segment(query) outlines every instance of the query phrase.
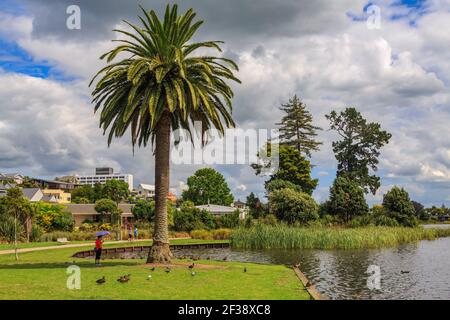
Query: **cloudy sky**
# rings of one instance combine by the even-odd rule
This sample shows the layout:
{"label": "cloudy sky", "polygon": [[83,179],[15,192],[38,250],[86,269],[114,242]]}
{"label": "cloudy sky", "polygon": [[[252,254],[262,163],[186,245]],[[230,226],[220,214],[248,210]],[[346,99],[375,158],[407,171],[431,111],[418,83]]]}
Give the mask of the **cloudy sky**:
{"label": "cloudy sky", "polygon": [[[239,77],[243,83],[235,86],[234,116],[240,128],[272,128],[281,116],[278,106],[294,94],[299,95],[311,111],[317,124],[325,129],[318,136],[325,143],[320,151],[313,155],[314,175],[321,181],[314,195],[319,202],[324,200],[335,174],[336,164],[330,145],[336,137],[329,129],[324,115],[333,109],[340,110],[348,106],[357,107],[368,120],[379,122],[394,135],[390,144],[383,149],[378,172],[382,179],[382,187],[377,195],[368,199],[372,204],[380,200],[383,193],[393,185],[403,185],[414,199],[428,205],[450,204],[450,31],[450,0],[383,0],[370,2],[359,0],[227,0],[183,0],[181,9],[193,7],[206,22],[197,36],[198,40],[225,40],[224,55],[235,59],[240,67]],[[133,155],[128,136],[116,141],[108,148],[90,102],[89,80],[102,65],[98,57],[112,47],[111,39],[117,37],[112,31],[124,18],[135,23],[139,4],[160,12],[167,2],[156,0],[127,1],[123,0],[0,0],[0,172],[20,172],[31,176],[48,177],[78,173],[91,173],[96,166],[112,166],[118,171],[135,174],[135,183],[154,181],[152,152],[149,148],[139,150]],[[225,175],[236,198],[244,199],[251,190],[263,197],[263,181],[246,165],[217,167]],[[171,185],[177,187],[199,167],[182,165],[172,167]],[[67,7],[74,4],[81,8],[81,30],[70,30],[66,27]],[[368,26],[372,12],[366,9],[375,4],[381,13],[379,29]]]}

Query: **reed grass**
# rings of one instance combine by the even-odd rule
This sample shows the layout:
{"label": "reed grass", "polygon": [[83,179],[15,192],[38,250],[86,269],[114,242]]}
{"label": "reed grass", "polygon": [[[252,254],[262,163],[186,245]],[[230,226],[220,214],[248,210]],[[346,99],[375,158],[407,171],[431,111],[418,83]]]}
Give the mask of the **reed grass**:
{"label": "reed grass", "polygon": [[445,237],[450,236],[450,229],[425,229],[421,227],[414,228],[398,227],[367,227],[355,228],[333,227],[292,227],[281,224],[271,226],[259,224],[250,228],[241,227],[233,230],[231,237],[231,244],[234,248],[249,249],[363,249],[393,247],[403,243],[414,242],[421,240],[434,240],[440,237]]}

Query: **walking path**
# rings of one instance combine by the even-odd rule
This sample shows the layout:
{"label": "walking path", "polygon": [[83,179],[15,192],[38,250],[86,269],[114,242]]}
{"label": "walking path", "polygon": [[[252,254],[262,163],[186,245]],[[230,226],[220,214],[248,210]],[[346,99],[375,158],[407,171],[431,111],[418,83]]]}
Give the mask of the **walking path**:
{"label": "walking path", "polygon": [[[20,253],[39,251],[48,250],[60,249],[71,248],[90,246],[92,246],[95,244],[91,243],[78,243],[76,244],[69,244],[50,246],[42,247],[26,248],[18,249],[17,252]],[[110,241],[104,242],[105,246],[107,244],[130,243],[143,242],[148,242],[152,240],[150,239],[138,239],[131,242],[127,240],[114,241]],[[11,250],[0,250],[0,255],[10,254],[14,254],[15,250],[13,249]],[[191,239],[188,237],[184,237],[180,238],[169,238],[169,240],[182,239]]]}

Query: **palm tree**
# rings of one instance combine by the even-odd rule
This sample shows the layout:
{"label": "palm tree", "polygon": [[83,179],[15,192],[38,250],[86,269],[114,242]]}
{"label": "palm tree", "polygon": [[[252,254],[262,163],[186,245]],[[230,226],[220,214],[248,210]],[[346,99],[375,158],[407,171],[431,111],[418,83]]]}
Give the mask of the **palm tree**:
{"label": "palm tree", "polygon": [[[200,120],[203,132],[213,127],[223,134],[226,127],[235,127],[231,114],[233,93],[226,80],[241,82],[232,74],[239,69],[232,60],[214,56],[192,56],[197,49],[212,48],[221,51],[221,41],[191,42],[191,39],[204,21],[193,22],[196,15],[191,8],[181,16],[177,14],[177,5],[168,5],[162,22],[153,10],[147,11],[142,8],[143,16],[138,16],[143,25],[139,26],[123,21],[135,31],[113,30],[125,36],[125,39],[117,40],[121,44],[103,55],[100,59],[106,59],[108,65],[99,71],[90,84],[100,75],[102,76],[92,93],[96,111],[101,109],[100,124],[105,134],[109,129],[108,146],[114,137],[121,137],[130,128],[132,145],[146,146],[150,139],[154,147],[155,161],[155,216],[152,248],[149,253],[148,262],[170,262],[171,255],[168,239],[167,210],[167,197],[169,186],[170,136],[171,130],[184,129],[192,136],[193,123]],[[119,61],[113,62],[119,53],[125,53],[126,57]]]}

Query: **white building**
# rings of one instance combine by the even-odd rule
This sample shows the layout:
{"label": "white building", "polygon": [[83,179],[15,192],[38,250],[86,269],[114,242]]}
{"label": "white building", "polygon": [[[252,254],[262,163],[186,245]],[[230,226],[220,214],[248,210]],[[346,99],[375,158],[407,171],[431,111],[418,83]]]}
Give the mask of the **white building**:
{"label": "white building", "polygon": [[239,218],[241,219],[245,219],[246,213],[246,211],[239,209],[235,207],[226,206],[211,204],[207,204],[205,205],[200,205],[196,206],[196,208],[207,211],[211,214],[217,216],[234,213],[237,210],[239,210]]}
{"label": "white building", "polygon": [[93,186],[96,184],[104,184],[108,181],[113,179],[123,181],[127,183],[131,192],[133,189],[133,175],[130,174],[114,173],[112,168],[96,168],[96,175],[76,175],[77,181],[78,179],[78,184],[83,185],[89,185]]}
{"label": "white building", "polygon": [[20,174],[16,173],[1,174],[0,172],[0,182],[5,182],[3,183],[11,182],[17,184],[22,184],[24,180],[24,176]]}
{"label": "white building", "polygon": [[133,193],[139,198],[148,199],[154,198],[155,194],[155,187],[154,185],[146,184],[139,184],[139,186],[135,189]]}

